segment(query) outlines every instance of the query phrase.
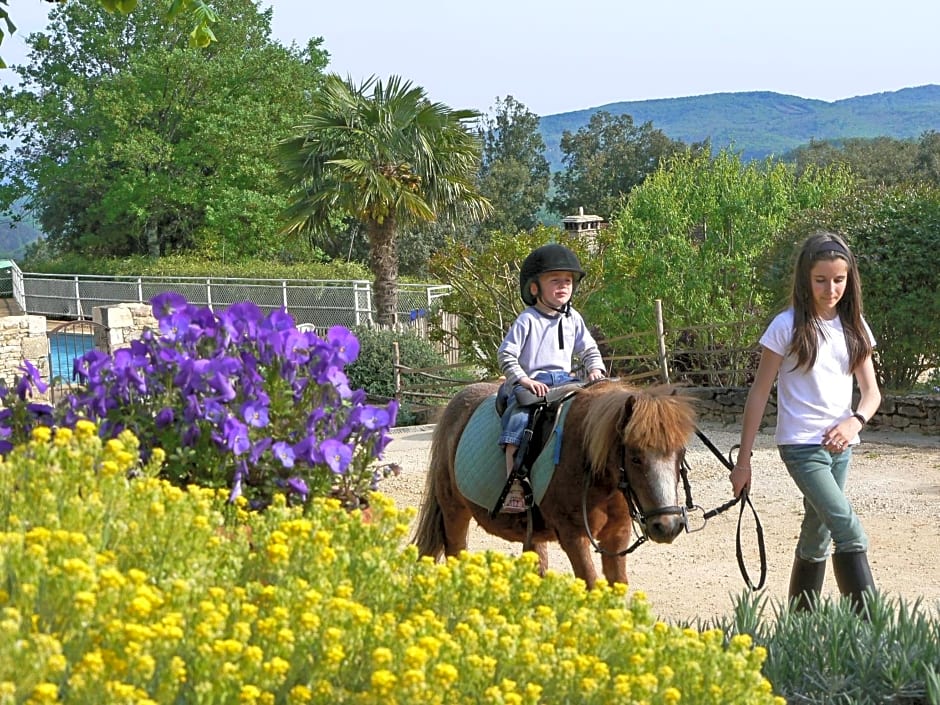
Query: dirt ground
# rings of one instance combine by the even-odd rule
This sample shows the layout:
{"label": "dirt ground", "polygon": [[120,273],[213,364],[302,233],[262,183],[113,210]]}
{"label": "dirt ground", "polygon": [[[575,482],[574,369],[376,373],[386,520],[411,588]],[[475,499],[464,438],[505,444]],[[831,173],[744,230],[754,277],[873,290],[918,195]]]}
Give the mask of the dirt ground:
{"label": "dirt ground", "polygon": [[[940,437],[867,431],[854,451],[847,491],[870,539],[869,560],[878,589],[909,602],[919,598],[936,612],[940,607]],[[734,597],[747,590],[735,558],[736,508],[710,520],[702,531],[680,535],[671,545],[647,543],[626,558],[631,590],[644,591],[655,614],[666,620],[706,620],[730,614]],[[802,512],[801,498],[774,449],[772,433],[764,432],[758,437],[753,460],[752,499],[764,529],[768,568],[766,585],[762,592],[774,600],[785,599],[790,567]],[[421,506],[433,426],[395,428],[384,461],[401,465],[401,475],[383,481],[380,490],[394,498],[398,507]],[[696,437],[689,446],[693,501],[708,510],[731,498],[727,471]],[[473,523],[470,550],[496,550],[518,555],[522,547],[488,535]],[[743,531],[745,564],[753,581],[759,578],[759,558],[754,526],[747,513]],[[724,453],[737,441],[737,430],[703,425],[702,431]],[[567,558],[556,543],[550,551],[550,569],[571,573]],[[830,570],[823,594],[838,594]]]}

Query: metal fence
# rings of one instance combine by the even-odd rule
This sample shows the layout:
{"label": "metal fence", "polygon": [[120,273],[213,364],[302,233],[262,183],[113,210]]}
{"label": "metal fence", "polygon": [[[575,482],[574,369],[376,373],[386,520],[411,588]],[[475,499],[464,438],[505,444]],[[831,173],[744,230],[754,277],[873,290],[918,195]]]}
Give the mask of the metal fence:
{"label": "metal fence", "polygon": [[[223,278],[68,275],[22,273],[22,306],[26,312],[60,320],[91,319],[93,308],[124,303],[147,303],[159,293],[176,292],[191,303],[217,309],[237,302],[252,301],[265,313],[284,307],[298,323],[322,329],[339,324],[348,327],[374,323],[372,283],[361,280],[308,280]],[[399,284],[399,320],[405,323],[422,317],[452,288],[444,285]]]}

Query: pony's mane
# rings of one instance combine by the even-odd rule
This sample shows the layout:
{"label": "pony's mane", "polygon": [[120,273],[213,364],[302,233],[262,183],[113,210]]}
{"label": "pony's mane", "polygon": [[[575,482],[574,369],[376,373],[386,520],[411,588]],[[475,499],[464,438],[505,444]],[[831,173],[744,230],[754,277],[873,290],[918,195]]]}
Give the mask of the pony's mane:
{"label": "pony's mane", "polygon": [[674,388],[667,385],[645,388],[608,383],[580,392],[592,395],[589,407],[585,412],[584,435],[584,447],[594,473],[603,469],[614,446],[622,443],[637,450],[666,454],[678,451],[685,447],[695,427],[695,413],[691,398],[675,394]]}

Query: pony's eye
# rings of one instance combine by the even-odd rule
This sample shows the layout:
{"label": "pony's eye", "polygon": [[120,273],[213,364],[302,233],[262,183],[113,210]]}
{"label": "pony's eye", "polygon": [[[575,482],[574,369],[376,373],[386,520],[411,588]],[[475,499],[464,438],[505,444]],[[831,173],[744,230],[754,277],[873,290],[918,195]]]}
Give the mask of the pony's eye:
{"label": "pony's eye", "polygon": [[630,457],[630,463],[634,465],[642,465],[643,459],[642,461],[642,456],[638,455],[633,455],[631,456]]}

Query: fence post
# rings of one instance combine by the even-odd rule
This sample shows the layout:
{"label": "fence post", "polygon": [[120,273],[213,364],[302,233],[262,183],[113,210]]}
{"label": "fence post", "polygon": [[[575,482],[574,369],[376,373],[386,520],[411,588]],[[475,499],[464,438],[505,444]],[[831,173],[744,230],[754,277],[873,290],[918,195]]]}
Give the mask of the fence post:
{"label": "fence post", "polygon": [[74,290],[75,294],[76,306],[77,318],[81,319],[85,317],[84,316],[82,307],[80,287],[80,281],[78,276],[74,276]]}
{"label": "fence post", "polygon": [[665,334],[661,299],[655,299],[656,324],[658,343],[658,350],[663,381],[665,384],[669,384],[669,372],[665,344]]}
{"label": "fence post", "polygon": [[282,304],[284,309],[287,310],[288,308],[288,288],[286,280],[282,280]]}
{"label": "fence post", "polygon": [[142,277],[138,276],[137,283],[138,303],[144,303],[143,292],[142,281]]}
{"label": "fence post", "polygon": [[211,289],[211,279],[206,279],[206,294],[207,306],[211,312],[213,309]]}
{"label": "fence post", "polygon": [[400,349],[398,341],[393,341],[392,345],[393,351],[393,374],[394,396],[395,400],[400,404],[402,391],[401,386],[400,359]]}

